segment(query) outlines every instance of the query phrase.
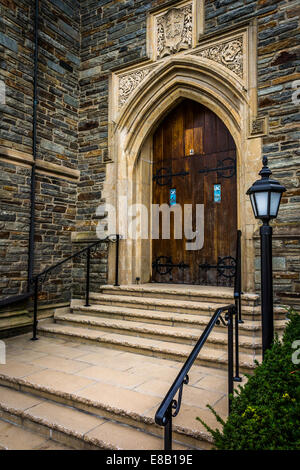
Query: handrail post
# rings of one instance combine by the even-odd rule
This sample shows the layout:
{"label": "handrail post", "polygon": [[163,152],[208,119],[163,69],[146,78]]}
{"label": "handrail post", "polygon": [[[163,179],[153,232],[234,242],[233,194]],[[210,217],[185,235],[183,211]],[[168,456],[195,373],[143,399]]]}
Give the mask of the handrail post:
{"label": "handrail post", "polygon": [[38,322],[37,318],[38,302],[38,281],[39,279],[37,275],[34,279],[34,301],[33,320],[33,336],[30,340],[34,341],[38,340],[37,335],[37,326]]}
{"label": "handrail post", "polygon": [[234,288],[235,308],[236,313],[235,316],[235,372],[235,376],[233,380],[236,382],[241,382],[242,380],[239,375],[239,323],[243,323],[243,320],[241,318],[241,232],[239,229],[237,232],[236,257],[236,263],[235,284]]}
{"label": "handrail post", "polygon": [[166,420],[167,420],[166,424],[164,428],[164,450],[168,450],[166,451],[172,450],[172,403],[171,403],[168,408],[166,414]]}
{"label": "handrail post", "polygon": [[115,286],[119,286],[119,244],[120,236],[118,233],[116,236],[116,250],[115,267]]}
{"label": "handrail post", "polygon": [[86,301],[85,305],[86,307],[90,306],[89,301],[90,280],[90,252],[91,250],[89,246],[87,249],[86,268]]}
{"label": "handrail post", "polygon": [[240,376],[239,375],[239,318],[238,311],[239,313],[238,303],[240,299],[236,299],[235,304],[235,354],[235,375],[233,379],[236,382],[241,382],[242,380]]}
{"label": "handrail post", "polygon": [[236,270],[237,268],[236,279],[235,296],[238,300],[238,311],[237,309],[238,319],[239,323],[244,323],[242,319],[241,301],[242,287],[242,283],[241,262],[241,237],[242,233],[240,229],[237,232],[237,254],[236,252],[237,265]]}
{"label": "handrail post", "polygon": [[238,322],[240,323],[244,323],[244,321],[242,319],[242,315],[241,300],[241,291],[238,299]]}
{"label": "handrail post", "polygon": [[228,324],[227,322],[228,328],[228,414],[232,413],[231,412],[231,401],[232,403],[231,397],[233,394],[233,314],[237,315],[237,313],[234,306],[228,309]]}

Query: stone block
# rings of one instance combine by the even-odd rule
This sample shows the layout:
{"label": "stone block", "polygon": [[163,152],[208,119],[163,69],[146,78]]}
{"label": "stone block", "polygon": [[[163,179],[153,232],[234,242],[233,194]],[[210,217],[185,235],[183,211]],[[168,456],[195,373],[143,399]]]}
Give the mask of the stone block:
{"label": "stone block", "polygon": [[18,52],[18,44],[16,40],[0,32],[0,45],[1,45],[10,50],[16,53]]}
{"label": "stone block", "polygon": [[286,269],[286,258],[284,257],[275,257],[277,256],[273,257],[273,270],[282,270]]}

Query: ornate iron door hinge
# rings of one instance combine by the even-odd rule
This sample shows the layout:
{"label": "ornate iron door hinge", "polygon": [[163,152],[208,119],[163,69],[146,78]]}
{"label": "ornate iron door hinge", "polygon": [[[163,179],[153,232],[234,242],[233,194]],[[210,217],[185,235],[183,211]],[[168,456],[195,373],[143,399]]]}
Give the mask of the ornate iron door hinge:
{"label": "ornate iron door hinge", "polygon": [[207,271],[210,269],[217,269],[217,276],[220,277],[224,277],[230,279],[234,277],[236,272],[236,259],[230,256],[229,256],[221,258],[222,257],[218,257],[218,260],[217,265],[211,265],[207,263],[201,264],[200,263],[199,268],[205,270],[203,271]]}
{"label": "ornate iron door hinge", "polygon": [[154,262],[152,264],[153,270],[154,268],[156,272],[161,275],[166,275],[171,273],[174,268],[185,269],[189,268],[189,265],[188,265],[183,262],[178,263],[180,264],[174,264],[172,261],[172,257],[161,256],[157,258],[156,258]]}
{"label": "ornate iron door hinge", "polygon": [[236,161],[232,158],[225,158],[225,159],[217,161],[217,167],[215,168],[204,168],[203,170],[199,170],[198,173],[200,173],[217,172],[217,176],[221,178],[229,178],[233,177],[236,173]]}
{"label": "ornate iron door hinge", "polygon": [[172,172],[171,168],[167,168],[163,167],[159,169],[158,169],[156,173],[153,177],[153,181],[155,181],[158,185],[163,186],[168,185],[172,185],[172,178],[175,177],[179,176],[183,177],[189,174],[189,172],[184,171],[172,174]]}

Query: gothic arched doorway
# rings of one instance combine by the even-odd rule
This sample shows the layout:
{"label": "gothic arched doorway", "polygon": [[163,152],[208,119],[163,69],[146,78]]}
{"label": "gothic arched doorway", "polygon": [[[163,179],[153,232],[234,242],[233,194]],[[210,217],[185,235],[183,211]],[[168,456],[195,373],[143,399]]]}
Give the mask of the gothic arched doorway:
{"label": "gothic arched doorway", "polygon": [[[175,211],[180,207],[182,211],[182,222],[178,213],[171,217],[170,237],[163,239],[162,226],[163,218],[161,213],[151,223],[159,225],[158,239],[152,239],[152,281],[194,284],[223,285],[232,285],[234,269],[234,263],[237,227],[236,146],[230,133],[220,118],[213,112],[201,104],[191,100],[185,99],[165,117],[155,132],[153,138],[153,180],[152,203],[157,206],[165,204]],[[194,234],[189,235],[187,218],[190,211],[192,207],[192,225],[190,229]],[[181,225],[183,235],[180,239],[180,233],[174,234],[174,225]],[[196,204],[200,218],[196,219]],[[203,213],[204,227],[201,218]]]}

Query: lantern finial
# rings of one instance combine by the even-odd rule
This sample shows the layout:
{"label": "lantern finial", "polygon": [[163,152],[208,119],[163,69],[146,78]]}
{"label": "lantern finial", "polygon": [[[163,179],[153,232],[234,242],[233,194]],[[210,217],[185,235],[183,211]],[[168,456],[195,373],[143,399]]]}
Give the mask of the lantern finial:
{"label": "lantern finial", "polygon": [[263,167],[259,174],[262,178],[263,179],[269,179],[269,178],[272,173],[268,166],[268,158],[265,156],[264,156],[262,161],[263,163]]}

